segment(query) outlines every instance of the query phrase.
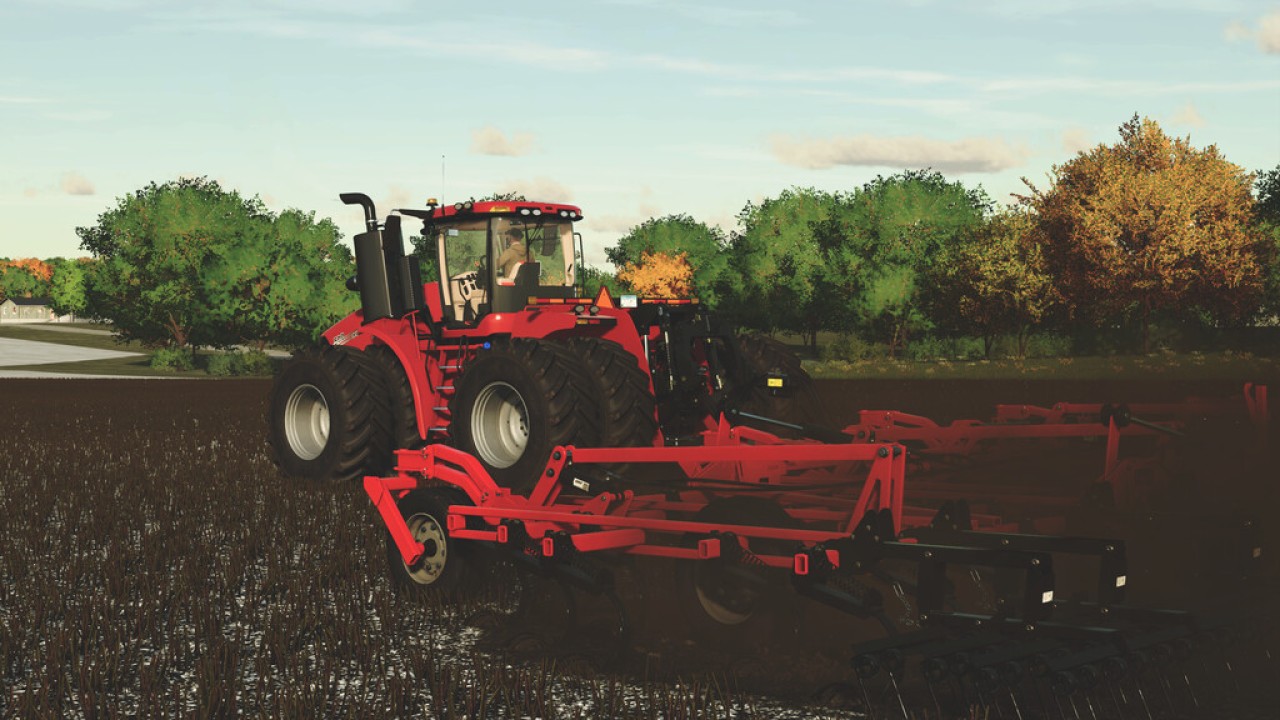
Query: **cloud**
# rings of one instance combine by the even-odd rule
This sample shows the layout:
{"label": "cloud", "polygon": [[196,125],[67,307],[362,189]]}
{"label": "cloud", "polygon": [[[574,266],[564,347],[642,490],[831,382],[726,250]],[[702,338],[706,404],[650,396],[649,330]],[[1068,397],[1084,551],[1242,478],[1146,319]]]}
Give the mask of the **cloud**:
{"label": "cloud", "polygon": [[1203,128],[1206,124],[1205,120],[1192,103],[1188,103],[1179,110],[1172,118],[1172,123],[1199,128]]}
{"label": "cloud", "polygon": [[1264,53],[1273,54],[1280,54],[1280,8],[1258,19],[1256,30],[1239,21],[1233,21],[1224,26],[1223,35],[1228,42],[1238,42],[1252,40],[1256,40],[1258,46]]}
{"label": "cloud", "polygon": [[95,187],[88,179],[78,173],[68,172],[63,175],[61,179],[60,185],[63,192],[69,195],[86,196],[95,194]]}
{"label": "cloud", "polygon": [[944,172],[964,173],[971,172],[993,172],[1017,166],[1026,158],[1025,150],[1013,148],[1001,140],[982,138],[969,138],[953,141],[945,141],[921,137],[859,135],[861,136],[797,140],[784,136],[775,137],[772,142],[774,156],[786,164],[812,169],[823,169],[838,165],[904,168],[931,168]]}
{"label": "cloud", "polygon": [[504,133],[491,125],[472,131],[471,153],[476,154],[498,156],[521,156],[529,154],[534,144],[534,139],[532,135],[527,133],[514,133],[509,139]]}
{"label": "cloud", "polygon": [[522,180],[508,181],[501,186],[500,192],[512,192],[517,193],[532,201],[563,202],[572,202],[573,194],[566,186],[554,180],[544,177],[539,177],[528,180]]}
{"label": "cloud", "polygon": [[1260,19],[1257,36],[1258,44],[1263,51],[1270,54],[1280,54],[1280,10],[1276,10]]}
{"label": "cloud", "polygon": [[1062,147],[1067,153],[1074,154],[1085,151],[1091,148],[1093,144],[1090,140],[1088,132],[1084,128],[1076,127],[1071,127],[1064,131],[1062,137]]}
{"label": "cloud", "polygon": [[35,104],[47,102],[48,101],[42,98],[20,96],[0,96],[0,104]]}

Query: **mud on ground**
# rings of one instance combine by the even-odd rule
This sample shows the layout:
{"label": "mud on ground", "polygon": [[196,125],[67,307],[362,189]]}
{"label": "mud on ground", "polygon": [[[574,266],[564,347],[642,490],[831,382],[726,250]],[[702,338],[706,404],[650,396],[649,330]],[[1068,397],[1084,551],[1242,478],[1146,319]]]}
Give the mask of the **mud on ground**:
{"label": "mud on ground", "polygon": [[[895,696],[879,685],[856,691],[842,655],[775,650],[774,639],[793,647],[838,622],[808,604],[794,610],[817,621],[799,630],[784,622],[741,644],[690,645],[658,582],[671,571],[643,567],[623,573],[629,603],[643,598],[651,617],[635,617],[636,633],[626,644],[612,643],[609,632],[518,635],[495,603],[453,608],[411,602],[389,591],[382,569],[384,547],[376,516],[359,489],[318,490],[278,476],[264,454],[266,381],[173,382],[0,380],[0,716],[247,714],[293,717],[347,714],[368,716],[457,715],[481,707],[475,687],[493,689],[489,714],[620,715],[633,717],[727,715],[726,704],[756,707],[753,717],[772,717],[807,702],[828,683],[840,683],[824,699],[862,713],[868,696],[877,715],[888,716]],[[857,408],[898,409],[943,421],[988,417],[995,402],[1049,404],[1058,401],[1143,401],[1232,394],[1240,388],[1225,383],[1063,383],[1041,381],[818,381],[812,417],[834,427],[853,420]],[[1192,470],[1197,483],[1168,502],[1172,509],[1192,516],[1247,511],[1259,516],[1274,534],[1276,464],[1241,452],[1242,427],[1229,422],[1198,424],[1180,467]],[[1276,699],[1254,680],[1275,664],[1226,675],[1208,659],[1199,662],[1214,681],[1196,679],[1203,707],[1190,707],[1181,688],[1157,683],[1148,689],[1170,699],[1152,710],[1152,717],[1247,717],[1249,705]],[[1006,483],[1058,481],[1101,463],[1102,447],[1094,445],[1037,449],[997,472]],[[1156,539],[1142,551],[1168,571],[1146,598],[1152,602],[1201,604],[1224,593],[1197,575],[1179,575],[1187,556]],[[612,672],[650,692],[602,696],[601,685],[563,683],[548,691],[539,677],[566,672],[577,678]],[[647,679],[698,679],[700,690],[722,702],[682,701],[644,685]],[[916,686],[903,691],[915,717],[934,717],[929,696]],[[1112,710],[1094,709],[1099,717],[1141,717],[1132,698]],[[585,612],[585,624],[609,628],[609,614]],[[555,613],[558,588],[544,589],[540,602]],[[742,699],[749,690],[767,693],[764,701]],[[1073,717],[1044,704],[1045,717]]]}

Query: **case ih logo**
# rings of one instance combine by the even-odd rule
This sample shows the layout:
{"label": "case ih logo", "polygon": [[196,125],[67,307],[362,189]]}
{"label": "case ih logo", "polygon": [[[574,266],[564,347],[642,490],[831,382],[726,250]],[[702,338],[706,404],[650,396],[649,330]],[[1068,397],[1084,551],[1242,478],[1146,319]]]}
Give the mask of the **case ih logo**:
{"label": "case ih logo", "polygon": [[333,338],[333,345],[337,346],[344,345],[360,335],[359,331],[352,331],[354,332],[339,334]]}

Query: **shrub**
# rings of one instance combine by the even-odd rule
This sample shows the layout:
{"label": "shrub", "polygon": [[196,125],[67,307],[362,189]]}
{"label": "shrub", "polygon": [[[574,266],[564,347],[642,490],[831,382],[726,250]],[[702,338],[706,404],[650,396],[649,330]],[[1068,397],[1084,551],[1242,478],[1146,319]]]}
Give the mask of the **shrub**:
{"label": "shrub", "polygon": [[206,369],[209,375],[218,376],[271,375],[272,369],[270,359],[265,353],[258,351],[241,352],[212,355],[208,358]]}
{"label": "shrub", "polygon": [[980,359],[984,357],[982,341],[976,338],[962,337],[948,338],[942,337],[924,336],[911,341],[904,354],[906,359],[913,360],[963,360]]}
{"label": "shrub", "polygon": [[180,371],[191,370],[195,367],[191,350],[187,348],[166,347],[155,350],[150,361],[150,368],[169,371]]}
{"label": "shrub", "polygon": [[822,348],[821,359],[827,361],[856,361],[887,357],[887,348],[882,344],[869,342],[856,335],[840,335]]}

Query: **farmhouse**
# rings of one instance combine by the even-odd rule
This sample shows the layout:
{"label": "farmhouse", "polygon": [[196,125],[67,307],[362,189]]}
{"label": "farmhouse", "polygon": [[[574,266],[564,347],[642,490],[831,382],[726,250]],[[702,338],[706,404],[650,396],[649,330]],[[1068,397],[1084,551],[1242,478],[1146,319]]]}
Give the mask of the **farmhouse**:
{"label": "farmhouse", "polygon": [[55,314],[49,306],[50,302],[49,298],[37,297],[39,298],[11,297],[0,303],[0,322],[7,323],[58,322],[69,322],[74,320],[73,316],[60,316]]}

